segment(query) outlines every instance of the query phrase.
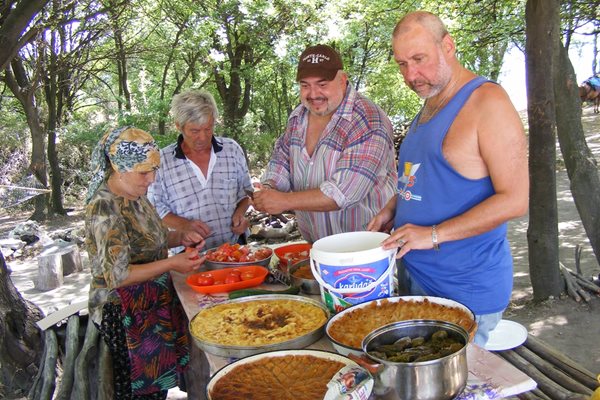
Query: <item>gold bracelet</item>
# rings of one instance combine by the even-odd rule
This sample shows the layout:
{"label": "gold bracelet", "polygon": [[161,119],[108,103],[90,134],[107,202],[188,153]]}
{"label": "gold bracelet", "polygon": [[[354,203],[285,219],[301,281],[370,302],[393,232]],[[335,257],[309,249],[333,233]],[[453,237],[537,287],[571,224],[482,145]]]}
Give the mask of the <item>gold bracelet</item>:
{"label": "gold bracelet", "polygon": [[438,241],[437,229],[436,225],[433,225],[432,227],[431,238],[432,236],[433,249],[437,251],[441,250],[440,249]]}

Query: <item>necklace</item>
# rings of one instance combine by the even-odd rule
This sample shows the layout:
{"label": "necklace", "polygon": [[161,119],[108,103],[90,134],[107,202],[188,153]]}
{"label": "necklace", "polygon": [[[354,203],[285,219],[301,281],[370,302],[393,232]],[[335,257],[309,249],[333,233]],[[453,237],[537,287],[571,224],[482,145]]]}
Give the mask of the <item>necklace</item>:
{"label": "necklace", "polygon": [[457,77],[447,89],[446,93],[440,100],[435,107],[429,107],[429,100],[431,99],[426,99],[422,110],[419,117],[419,123],[421,124],[427,122],[446,104],[450,97],[450,96],[454,94],[454,91],[460,80],[462,73],[462,69]]}

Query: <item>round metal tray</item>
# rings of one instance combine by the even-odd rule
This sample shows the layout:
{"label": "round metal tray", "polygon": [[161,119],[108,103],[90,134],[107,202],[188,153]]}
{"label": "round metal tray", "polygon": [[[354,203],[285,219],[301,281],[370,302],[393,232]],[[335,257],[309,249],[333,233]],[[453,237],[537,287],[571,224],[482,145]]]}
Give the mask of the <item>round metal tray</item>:
{"label": "round metal tray", "polygon": [[240,358],[269,351],[295,349],[301,349],[317,341],[323,336],[326,324],[330,314],[326,306],[319,301],[304,297],[294,295],[274,294],[272,295],[259,295],[230,300],[210,306],[198,312],[190,321],[190,333],[192,332],[191,327],[194,320],[199,317],[201,311],[224,304],[249,302],[260,300],[289,300],[307,303],[315,306],[322,310],[326,316],[324,323],[319,327],[311,332],[293,339],[277,343],[259,346],[242,346],[224,345],[205,341],[197,338],[192,334],[194,342],[203,350],[214,355],[226,357]]}
{"label": "round metal tray", "polygon": [[[243,262],[228,262],[212,261],[207,259],[204,263],[204,267],[208,270],[212,270],[233,267],[237,267],[255,265],[263,266],[267,268],[269,267],[272,257],[274,253],[272,249],[266,246],[254,246],[246,245],[244,246],[251,248],[253,252],[260,248],[266,248],[272,251],[269,256],[260,260]],[[201,255],[206,255],[207,252],[216,250],[219,247],[213,247],[202,252]]]}
{"label": "round metal tray", "polygon": [[[412,301],[421,302],[426,299],[431,302],[451,307],[455,307],[463,310],[472,318],[471,326],[468,331],[473,337],[476,329],[475,317],[473,312],[466,306],[458,302],[446,298],[431,296],[397,296],[386,298],[373,300],[357,304],[345,309],[331,318],[326,325],[326,334],[328,338],[337,352],[344,355],[353,354],[358,355],[362,355],[362,349],[349,346],[339,342],[331,336],[329,330],[334,323],[341,318],[346,315],[362,308],[369,307],[374,304],[379,304],[384,301],[395,303],[402,301]],[[388,321],[381,326],[396,322],[397,321]]]}
{"label": "round metal tray", "polygon": [[[218,381],[237,367],[255,362],[265,358],[309,355],[323,359],[341,362],[348,366],[359,366],[356,362],[344,356],[334,353],[321,350],[312,350],[307,349],[303,350],[296,350],[274,351],[267,352],[238,360],[221,368],[213,375],[211,377],[206,387],[207,400],[211,400],[212,398],[210,394],[214,387]],[[367,392],[368,390],[367,396],[371,393],[373,383],[368,386]]]}

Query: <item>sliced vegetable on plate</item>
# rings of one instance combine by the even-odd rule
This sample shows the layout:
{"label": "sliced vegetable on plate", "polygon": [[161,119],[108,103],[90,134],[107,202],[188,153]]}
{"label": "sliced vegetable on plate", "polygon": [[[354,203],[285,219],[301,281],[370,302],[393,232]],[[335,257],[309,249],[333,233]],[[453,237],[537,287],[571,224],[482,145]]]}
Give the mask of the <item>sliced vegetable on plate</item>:
{"label": "sliced vegetable on plate", "polygon": [[186,283],[194,290],[201,293],[226,293],[235,290],[255,287],[261,284],[268,274],[268,269],[261,266],[252,265],[246,266],[220,269],[197,273],[190,275],[186,278]]}

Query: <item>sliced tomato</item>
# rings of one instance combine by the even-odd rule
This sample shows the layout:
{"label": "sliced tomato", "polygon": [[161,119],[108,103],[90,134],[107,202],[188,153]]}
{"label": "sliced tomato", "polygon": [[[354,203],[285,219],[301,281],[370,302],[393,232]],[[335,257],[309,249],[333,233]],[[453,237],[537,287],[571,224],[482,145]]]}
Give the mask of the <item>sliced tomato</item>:
{"label": "sliced tomato", "polygon": [[215,282],[214,278],[211,276],[202,276],[202,275],[197,278],[197,284],[201,286],[210,286],[214,284]]}
{"label": "sliced tomato", "polygon": [[244,281],[248,280],[256,278],[255,277],[255,273],[252,271],[244,271],[241,275],[241,280]]}
{"label": "sliced tomato", "polygon": [[226,276],[225,281],[226,284],[236,283],[241,281],[241,277],[239,275],[230,273]]}

